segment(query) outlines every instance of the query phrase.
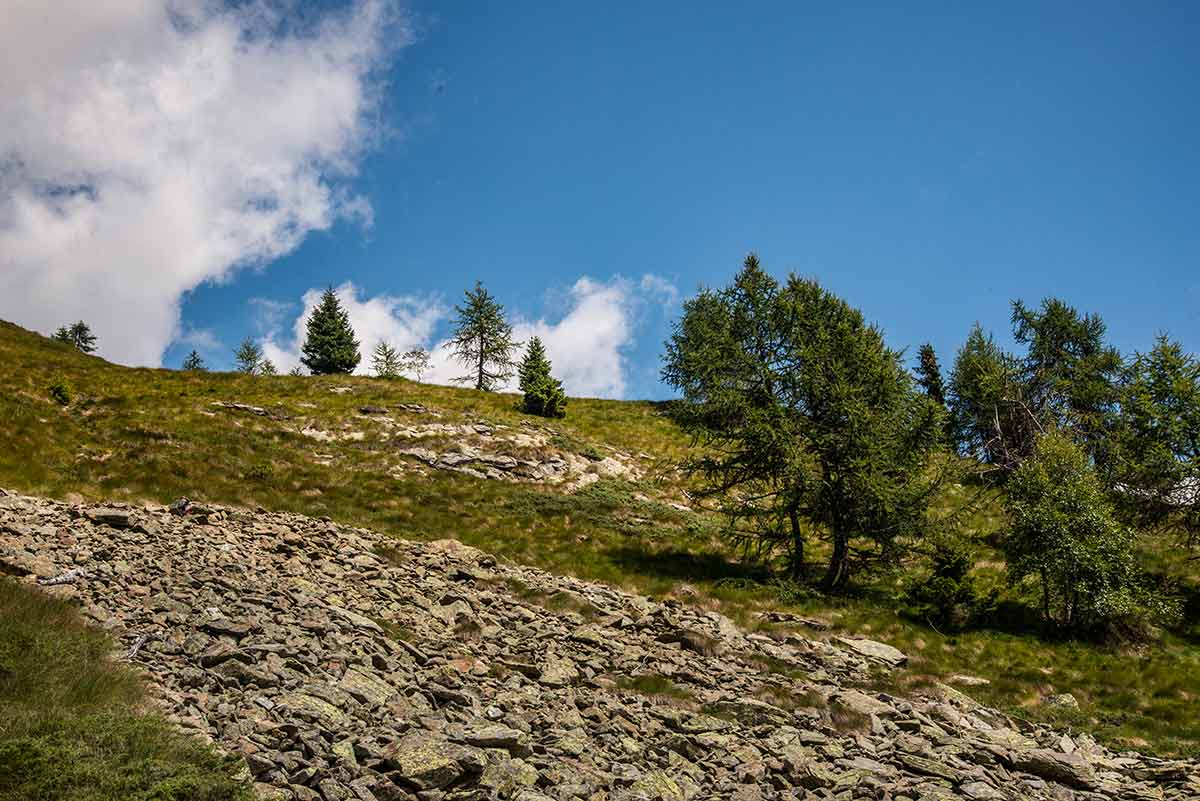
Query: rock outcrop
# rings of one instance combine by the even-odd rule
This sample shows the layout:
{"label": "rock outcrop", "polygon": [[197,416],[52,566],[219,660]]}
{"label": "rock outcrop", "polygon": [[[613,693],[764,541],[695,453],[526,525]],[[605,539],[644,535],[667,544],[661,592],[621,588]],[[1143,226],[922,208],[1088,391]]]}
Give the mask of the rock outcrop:
{"label": "rock outcrop", "polygon": [[902,653],[865,640],[822,641],[743,632],[722,616],[673,601],[661,602],[498,560],[452,540],[415,544],[302,516],[177,504],[168,507],[78,506],[0,493],[0,570],[79,602],[87,616],[110,631],[153,684],[165,712],[180,725],[243,757],[261,798],[334,801],[491,799],[558,800],[825,799],[1076,799],[1196,799],[1200,794],[1196,764],[1107,751],[1084,734],[1073,738],[987,710],[951,688],[907,700],[851,687],[874,667],[903,662]]}

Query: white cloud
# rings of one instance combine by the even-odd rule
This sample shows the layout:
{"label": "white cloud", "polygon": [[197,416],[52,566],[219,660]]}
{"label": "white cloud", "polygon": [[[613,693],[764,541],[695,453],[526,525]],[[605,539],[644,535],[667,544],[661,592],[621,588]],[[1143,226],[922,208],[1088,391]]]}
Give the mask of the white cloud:
{"label": "white cloud", "polygon": [[84,3],[9,0],[0,27],[0,239],[0,316],[49,332],[67,319],[87,319],[99,337],[101,354],[126,363],[159,364],[164,348],[179,335],[179,302],[183,293],[205,281],[224,280],[239,266],[265,263],[294,249],[309,231],[328,229],[340,217],[370,223],[370,205],[344,189],[364,148],[374,141],[378,95],[374,79],[393,45],[408,38],[387,0],[354,0],[346,9],[317,16],[286,0],[256,0],[231,6],[212,0],[90,0]]}
{"label": "white cloud", "polygon": [[[333,290],[349,314],[351,324],[360,343],[361,360],[357,372],[364,375],[370,372],[372,350],[379,341],[385,341],[402,351],[428,343],[438,322],[447,314],[442,305],[435,300],[405,296],[380,295],[367,298],[360,297],[360,291],[353,283],[347,282]],[[262,343],[265,356],[273,362],[280,371],[287,372],[300,364],[300,347],[304,338],[307,320],[320,301],[323,290],[309,289],[302,298],[302,312],[294,321],[290,332],[286,336],[273,326]],[[256,300],[258,307],[269,304],[273,314],[292,305]],[[275,316],[276,324],[281,323],[283,318]]]}
{"label": "white cloud", "polygon": [[[583,276],[568,290],[565,314],[555,322],[511,315],[515,338],[523,342],[536,335],[542,338],[557,375],[570,395],[619,398],[625,395],[627,372],[625,349],[631,345],[645,305],[677,297],[676,287],[658,276],[648,275],[636,282],[619,277],[603,283]],[[402,350],[420,346],[431,350],[432,368],[423,380],[449,385],[466,370],[453,359],[447,339],[435,337],[435,332],[449,323],[449,309],[434,299],[383,295],[364,299],[355,285],[347,283],[334,290],[348,312],[363,357],[356,372],[367,375],[370,371],[370,352],[381,339]],[[264,353],[284,372],[298,364],[307,318],[320,299],[321,290],[311,288],[303,297],[303,310],[286,337],[274,330],[263,341]],[[515,378],[506,389],[515,390]]]}
{"label": "white cloud", "polygon": [[212,329],[202,328],[186,328],[175,339],[176,343],[190,347],[202,353],[215,353],[224,351],[226,347]]}

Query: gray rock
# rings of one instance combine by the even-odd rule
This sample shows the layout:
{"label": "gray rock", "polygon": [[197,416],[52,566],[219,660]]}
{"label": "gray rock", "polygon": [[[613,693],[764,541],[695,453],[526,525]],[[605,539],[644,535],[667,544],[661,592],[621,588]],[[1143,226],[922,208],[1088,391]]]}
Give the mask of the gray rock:
{"label": "gray rock", "polygon": [[899,667],[905,665],[908,660],[907,656],[893,646],[867,639],[840,637],[834,638],[838,642],[859,654],[892,667]]}

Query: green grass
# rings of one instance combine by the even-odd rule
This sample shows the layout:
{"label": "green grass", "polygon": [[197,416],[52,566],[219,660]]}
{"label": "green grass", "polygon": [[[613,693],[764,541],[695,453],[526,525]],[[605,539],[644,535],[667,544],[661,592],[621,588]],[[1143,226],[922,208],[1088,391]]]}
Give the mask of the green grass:
{"label": "green grass", "polygon": [[73,606],[9,579],[0,579],[0,797],[8,801],[220,801],[249,798],[245,785],[234,778],[236,761],[220,757],[212,748],[174,732],[160,717],[139,712],[144,690],[134,670],[111,661],[109,653],[114,644],[102,633],[83,624]]}
{"label": "green grass", "polygon": [[[828,619],[834,633],[853,633],[888,641],[910,654],[913,668],[894,679],[905,687],[962,672],[988,678],[991,686],[965,690],[981,700],[1029,718],[1083,725],[1111,744],[1164,754],[1200,754],[1200,629],[1200,563],[1187,561],[1174,543],[1147,541],[1153,569],[1180,582],[1189,600],[1192,624],[1166,634],[1161,645],[1135,651],[1043,638],[1026,618],[1022,592],[1002,586],[1003,565],[992,540],[1002,521],[994,497],[969,507],[970,488],[953,488],[942,498],[941,513],[970,509],[968,528],[980,548],[979,580],[999,589],[1002,614],[982,627],[953,636],[899,615],[903,580],[923,569],[916,558],[895,571],[862,573],[846,598],[832,599],[777,581],[765,565],[745,560],[720,536],[720,520],[670,506],[685,499],[686,483],[675,467],[688,450],[687,438],[664,417],[662,404],[572,398],[567,419],[548,421],[519,413],[515,397],[397,380],[388,382],[358,377],[253,377],[117,367],[7,324],[0,325],[0,486],[57,498],[170,501],[178,497],[328,517],[411,539],[455,538],[507,559],[656,596],[673,594],[766,630],[756,613],[781,608]],[[400,454],[380,416],[357,413],[366,405],[389,407],[400,423],[485,421],[510,426],[532,425],[549,433],[552,446],[594,458],[618,451],[633,455],[645,477],[637,483],[604,480],[570,496],[552,488],[473,479],[449,472],[419,472]],[[1082,708],[1070,721],[1036,701],[1050,693],[1072,692]],[[363,440],[317,441],[299,433],[303,426],[364,432]],[[212,407],[214,401],[234,401],[267,408],[273,416],[263,417]],[[396,410],[401,403],[421,403],[442,415],[435,418]],[[62,405],[47,388],[57,383],[69,385],[69,403]],[[528,599],[537,602],[571,611],[569,600]],[[815,572],[822,548],[815,544],[808,553]],[[828,636],[801,628],[805,636]]]}

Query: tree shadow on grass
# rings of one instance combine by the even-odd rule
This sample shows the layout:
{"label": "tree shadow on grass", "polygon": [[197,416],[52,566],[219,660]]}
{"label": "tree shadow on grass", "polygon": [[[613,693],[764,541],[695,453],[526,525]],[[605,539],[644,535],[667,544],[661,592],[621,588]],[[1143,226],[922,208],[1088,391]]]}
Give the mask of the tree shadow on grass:
{"label": "tree shadow on grass", "polygon": [[646,577],[695,582],[716,582],[724,580],[740,580],[758,583],[764,583],[770,580],[771,574],[765,566],[730,560],[725,556],[713,553],[695,553],[677,549],[650,551],[629,546],[622,546],[605,550],[605,556],[626,571]]}

